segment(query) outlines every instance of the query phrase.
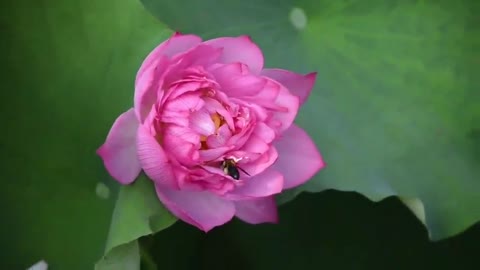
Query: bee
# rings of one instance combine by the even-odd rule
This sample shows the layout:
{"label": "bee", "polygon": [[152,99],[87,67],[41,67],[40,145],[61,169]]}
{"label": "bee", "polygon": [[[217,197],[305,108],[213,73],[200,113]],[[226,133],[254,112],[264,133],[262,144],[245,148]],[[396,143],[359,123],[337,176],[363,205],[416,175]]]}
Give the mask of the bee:
{"label": "bee", "polygon": [[240,174],[239,170],[246,174],[246,175],[250,176],[246,171],[239,167],[238,167],[236,163],[238,163],[233,159],[224,159],[224,160],[221,165],[224,172],[226,174],[232,177],[233,179],[238,180],[239,180],[240,176]]}

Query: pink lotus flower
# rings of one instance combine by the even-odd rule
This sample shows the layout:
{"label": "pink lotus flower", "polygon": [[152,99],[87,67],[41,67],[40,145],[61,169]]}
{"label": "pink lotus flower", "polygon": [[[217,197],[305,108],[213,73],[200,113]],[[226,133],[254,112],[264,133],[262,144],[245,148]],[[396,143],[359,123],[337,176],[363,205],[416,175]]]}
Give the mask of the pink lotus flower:
{"label": "pink lotus flower", "polygon": [[263,69],[263,53],[247,36],[218,38],[202,42],[198,36],[175,33],[172,37],[155,48],[146,58],[137,74],[135,85],[134,107],[120,115],[114,123],[105,142],[97,151],[111,176],[123,184],[131,184],[142,170],[154,182],[159,199],[177,217],[205,231],[228,222],[235,216],[248,223],[277,222],[277,209],[273,195],[306,182],[324,166],[321,156],[307,133],[293,123],[301,104],[307,99],[316,79],[316,72],[304,76],[282,69]]}

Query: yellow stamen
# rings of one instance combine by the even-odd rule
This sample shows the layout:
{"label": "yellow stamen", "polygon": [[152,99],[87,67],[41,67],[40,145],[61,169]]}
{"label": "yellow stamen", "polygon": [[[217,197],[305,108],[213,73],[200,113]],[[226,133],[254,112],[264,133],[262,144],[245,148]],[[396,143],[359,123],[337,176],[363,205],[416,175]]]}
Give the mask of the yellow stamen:
{"label": "yellow stamen", "polygon": [[211,115],[211,117],[215,125],[215,130],[217,131],[221,125],[223,121],[222,122],[222,117],[217,113],[215,113]]}

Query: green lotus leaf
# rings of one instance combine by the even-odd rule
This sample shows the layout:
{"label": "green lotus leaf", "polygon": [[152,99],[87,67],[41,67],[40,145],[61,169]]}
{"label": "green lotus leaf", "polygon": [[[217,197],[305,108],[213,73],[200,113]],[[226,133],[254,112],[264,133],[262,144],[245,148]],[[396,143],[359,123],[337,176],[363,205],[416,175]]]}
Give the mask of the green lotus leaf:
{"label": "green lotus leaf", "polygon": [[198,34],[205,38],[249,34],[263,50],[267,67],[280,67],[304,73],[318,70],[318,80],[309,100],[299,113],[298,124],[307,130],[314,139],[325,159],[328,166],[306,184],[281,196],[279,202],[289,201],[302,191],[318,192],[327,189],[359,192],[376,201],[389,196],[396,195],[423,203],[425,222],[433,239],[439,239],[459,233],[480,219],[480,108],[480,79],[478,75],[480,36],[478,15],[480,11],[480,3],[468,0],[451,1],[417,0],[400,1],[390,0],[260,0],[253,2],[238,0],[217,1],[211,0],[142,0],[149,11],[172,29]]}

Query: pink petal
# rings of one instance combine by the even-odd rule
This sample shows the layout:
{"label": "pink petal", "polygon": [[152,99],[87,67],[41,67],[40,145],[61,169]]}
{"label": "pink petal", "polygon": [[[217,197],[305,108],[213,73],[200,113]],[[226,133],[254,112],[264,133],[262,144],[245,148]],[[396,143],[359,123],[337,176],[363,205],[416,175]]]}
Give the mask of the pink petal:
{"label": "pink petal", "polygon": [[243,150],[242,148],[247,141],[250,136],[253,132],[253,128],[251,125],[244,128],[242,129],[237,133],[231,136],[229,140],[227,141],[227,145],[234,145],[236,150],[240,149]]}
{"label": "pink petal", "polygon": [[222,54],[222,49],[211,46],[201,44],[188,51],[183,54],[178,55],[172,60],[175,64],[170,65],[165,73],[165,85],[170,85],[175,82],[182,79],[187,75],[191,75],[191,69],[199,66],[207,68],[218,61]]}
{"label": "pink petal", "polygon": [[242,97],[242,100],[249,101],[267,108],[278,108],[278,106],[274,103],[277,98],[281,90],[280,88],[282,87],[279,83],[274,81],[270,79],[267,79],[263,86],[263,87],[256,95],[252,96],[248,96]]}
{"label": "pink petal", "polygon": [[237,76],[245,75],[249,74],[249,68],[245,64],[238,62],[235,62],[226,64],[217,63],[211,66],[209,70],[211,74],[215,77],[216,81],[223,81],[227,80],[229,75],[232,76],[232,75]]}
{"label": "pink petal", "polygon": [[260,106],[256,104],[250,103],[251,104],[246,105],[243,103],[245,106],[248,106],[251,111],[254,115],[256,119],[257,123],[260,122],[265,122],[268,117],[269,116],[266,108],[262,106]]}
{"label": "pink petal", "polygon": [[195,111],[201,109],[204,105],[204,101],[200,98],[200,94],[198,93],[187,93],[173,99],[171,99],[166,102],[164,106],[164,110],[166,111],[170,110],[171,111],[187,111],[185,112]]}
{"label": "pink petal", "polygon": [[177,32],[176,32],[167,40],[163,42],[159,45],[151,52],[148,55],[143,62],[137,74],[137,77],[142,76],[144,71],[152,66],[156,59],[166,56],[169,58],[179,53],[184,52],[197,45],[201,43],[202,41],[200,37],[193,35],[183,35]]}
{"label": "pink petal", "polygon": [[263,67],[264,61],[263,55],[259,47],[247,36],[242,36],[238,37],[226,37],[209,40],[203,43],[219,48],[223,48],[223,53],[219,60],[221,62],[226,64],[231,63],[239,62],[247,65],[253,74],[259,74]]}
{"label": "pink petal", "polygon": [[214,133],[215,133],[216,129],[215,125],[211,117],[206,110],[200,110],[198,111],[192,112],[190,115],[190,125],[189,127],[194,131],[201,135],[208,136]]}
{"label": "pink petal", "polygon": [[200,44],[202,41],[201,37],[194,35],[189,34],[185,35],[178,32],[175,32],[170,39],[166,41],[166,45],[164,49],[163,54],[169,57],[170,58],[180,53],[185,52],[190,49]]}
{"label": "pink petal", "polygon": [[197,192],[174,190],[156,184],[157,195],[164,205],[176,216],[186,222],[206,232],[210,231],[213,228],[225,224],[233,218],[235,211],[235,205],[230,201],[225,200],[207,191],[201,192]]}
{"label": "pink petal", "polygon": [[210,149],[202,150],[199,151],[200,159],[202,161],[210,161],[215,160],[219,158],[232,148],[232,146],[224,146],[222,147]]}
{"label": "pink petal", "polygon": [[[275,147],[271,146],[267,152],[266,152],[255,160],[251,162],[243,164],[241,160],[239,163],[239,166],[253,176],[259,174],[264,171],[272,165],[276,161],[278,157],[278,153]],[[248,152],[248,156],[255,156],[255,153]]]}
{"label": "pink petal", "polygon": [[231,77],[230,81],[226,82],[222,85],[222,89],[227,95],[231,97],[240,96],[253,96],[262,91],[267,81],[262,78],[251,75],[246,75],[239,77]]}
{"label": "pink petal", "polygon": [[290,92],[298,97],[300,101],[301,106],[307,99],[315,83],[317,74],[316,72],[310,73],[306,75],[303,75],[286,70],[280,69],[265,69],[260,73],[263,75],[273,79],[279,82],[287,88]]}
{"label": "pink petal", "polygon": [[161,146],[153,136],[149,133],[147,128],[142,125],[138,129],[137,138],[137,142],[138,156],[141,165],[146,175],[155,182],[159,184],[166,185],[171,187],[178,188],[175,179],[172,169],[171,165],[166,154]]}
{"label": "pink petal", "polygon": [[257,175],[253,177],[245,179],[244,184],[236,188],[236,189],[229,193],[227,198],[233,200],[242,200],[268,196],[280,193],[282,191],[284,179],[283,175],[278,172],[273,170],[268,169]]}
{"label": "pink petal", "polygon": [[292,188],[302,184],[311,178],[321,169],[325,166],[325,164],[315,144],[306,132],[294,124],[292,124],[289,129],[284,132],[274,143],[279,153],[279,156],[277,160],[272,166],[273,169],[279,171],[285,177],[284,189]]}
{"label": "pink petal", "polygon": [[182,35],[176,32],[173,36],[159,45],[146,57],[137,73],[135,84],[134,105],[136,115],[142,124],[146,115],[155,101],[158,89],[158,81],[168,66],[169,62],[169,58],[177,54],[188,50],[201,43],[201,38],[193,35]]}
{"label": "pink petal", "polygon": [[[189,92],[196,91],[200,89],[215,89],[219,87],[218,83],[211,79],[207,77],[207,74],[205,74],[200,77],[191,78],[185,79],[187,78],[177,80],[171,84],[170,83],[168,91],[162,100],[172,100],[177,98]],[[185,71],[179,70],[177,74],[171,74],[173,79],[176,76],[187,76]],[[200,96],[203,93],[195,93]]]}
{"label": "pink petal", "polygon": [[217,113],[221,115],[224,119],[230,128],[234,128],[234,122],[230,112],[228,112],[222,104],[216,100],[211,98],[204,98],[205,106],[206,109],[211,113]]}
{"label": "pink petal", "polygon": [[230,130],[227,124],[223,124],[217,131],[217,134],[214,134],[208,137],[206,143],[207,141],[207,145],[211,148],[216,148],[224,146],[232,135]]}
{"label": "pink petal", "polygon": [[263,140],[264,142],[268,144],[272,142],[276,137],[275,131],[267,125],[261,122],[256,124],[253,134],[253,135],[257,136]]}
{"label": "pink petal", "polygon": [[245,152],[258,153],[263,154],[264,153],[268,150],[270,146],[260,137],[255,135],[256,134],[252,134],[248,139],[246,143],[243,145],[242,150],[247,151]]}
{"label": "pink petal", "polygon": [[200,141],[200,135],[192,131],[190,128],[183,126],[172,124],[168,124],[163,126],[163,137],[164,135],[163,142],[164,140],[163,145],[166,146],[170,147],[175,148],[177,143],[175,142],[181,143],[178,141],[170,141],[165,138],[168,137],[174,139],[172,138],[177,138],[182,141],[194,144],[198,144]]}
{"label": "pink petal", "polygon": [[247,96],[251,96],[255,95],[261,91],[264,87],[266,83],[265,79],[256,75],[252,75],[248,74],[247,68],[242,68],[244,65],[240,63],[233,63],[221,66],[211,71],[216,80],[221,87],[222,91],[226,93],[229,97]]}
{"label": "pink petal", "polygon": [[200,143],[200,136],[189,128],[180,126],[178,125],[170,124],[164,126],[162,145],[166,152],[172,156],[179,162],[185,165],[195,165],[199,159],[199,155],[198,150]]}
{"label": "pink petal", "polygon": [[195,111],[201,109],[204,105],[204,101],[200,98],[198,93],[188,93],[180,96],[174,99],[171,99],[165,102],[159,115],[155,114],[155,116],[160,116],[162,122],[175,124],[185,126],[189,126],[189,116],[191,111]]}
{"label": "pink petal", "polygon": [[273,196],[251,200],[235,201],[235,213],[236,217],[237,217],[245,222],[252,224],[269,223],[278,223],[278,213],[276,204]]}
{"label": "pink petal", "polygon": [[157,99],[158,92],[161,86],[161,78],[167,67],[168,67],[169,61],[165,56],[159,56],[158,58],[150,60],[151,64],[140,73],[138,73],[135,83],[134,104],[135,112],[137,117],[141,123],[143,123],[148,113]]}
{"label": "pink petal", "polygon": [[178,55],[174,58],[180,65],[177,67],[183,67],[182,69],[186,71],[191,71],[191,69],[200,66],[204,70],[217,63],[223,52],[223,48],[213,46],[203,43],[187,51],[183,54]]}
{"label": "pink petal", "polygon": [[[226,158],[233,157],[237,158],[241,158],[242,160],[241,159],[242,164],[240,165],[242,169],[244,169],[249,174],[252,176],[255,174],[251,173],[252,172],[256,172],[253,169],[248,171],[245,169],[247,165],[245,161],[254,161],[261,158],[263,156],[265,156],[265,154],[259,154],[248,152],[247,152],[240,150],[234,150],[230,151],[226,157]],[[272,163],[274,162],[273,160]]]}
{"label": "pink petal", "polygon": [[116,119],[107,136],[105,143],[97,150],[97,154],[103,159],[104,165],[111,176],[119,182],[123,184],[129,184],[133,182],[141,171],[141,167],[137,155],[137,150],[135,142],[139,123],[135,115],[134,109],[132,108],[122,114]]}
{"label": "pink petal", "polygon": [[269,126],[275,129],[279,133],[281,133],[290,127],[294,120],[298,112],[299,108],[299,98],[291,94],[286,88],[281,85],[279,94],[274,102],[275,106],[272,110],[272,117],[268,121]]}
{"label": "pink petal", "polygon": [[[187,127],[189,126],[189,118],[190,112],[188,111],[183,111],[163,110],[159,112],[155,112],[153,116],[152,120],[158,122],[159,126],[168,125],[177,125]],[[149,123],[147,120],[150,120],[149,119],[150,114],[146,119],[145,123]]]}

